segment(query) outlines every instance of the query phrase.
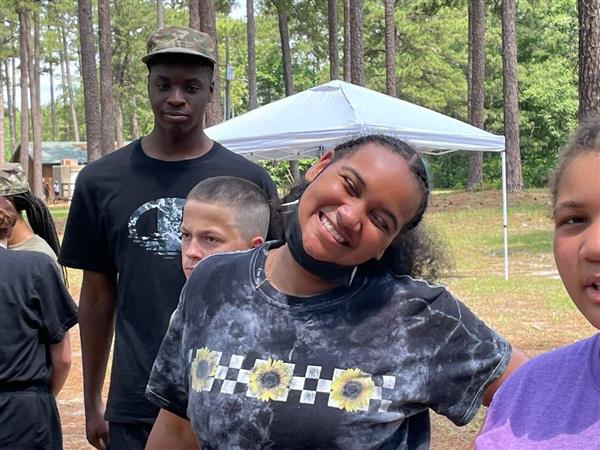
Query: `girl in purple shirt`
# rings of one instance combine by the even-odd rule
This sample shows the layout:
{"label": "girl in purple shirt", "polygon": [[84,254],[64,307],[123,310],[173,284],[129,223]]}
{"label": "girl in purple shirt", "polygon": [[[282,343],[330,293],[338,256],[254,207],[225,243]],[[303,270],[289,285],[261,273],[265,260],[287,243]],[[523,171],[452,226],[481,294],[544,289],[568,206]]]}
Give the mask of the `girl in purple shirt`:
{"label": "girl in purple shirt", "polygon": [[[600,332],[591,337],[535,358],[524,365],[504,383],[495,395],[481,433],[476,441],[475,449],[520,449],[600,449]],[[561,155],[551,185],[555,228],[554,241],[554,255],[557,267],[568,294],[582,314],[595,328],[600,329],[600,119],[592,119],[582,123]]]}

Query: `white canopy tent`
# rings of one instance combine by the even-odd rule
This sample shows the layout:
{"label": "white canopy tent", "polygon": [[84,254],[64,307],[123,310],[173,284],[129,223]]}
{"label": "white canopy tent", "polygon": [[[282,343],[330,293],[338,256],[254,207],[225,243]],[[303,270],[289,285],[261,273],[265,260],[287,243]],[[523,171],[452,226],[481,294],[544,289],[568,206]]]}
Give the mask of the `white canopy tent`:
{"label": "white canopy tent", "polygon": [[508,280],[508,241],[506,175],[506,161],[503,136],[498,136],[442,114],[366,88],[335,80],[274,102],[207,129],[207,136],[220,142],[231,150],[253,160],[294,160],[318,157],[325,151],[353,137],[375,133],[392,135],[409,142],[422,152],[430,154],[443,154],[459,150],[495,152],[500,153],[502,162],[502,199],[504,242],[504,275]]}

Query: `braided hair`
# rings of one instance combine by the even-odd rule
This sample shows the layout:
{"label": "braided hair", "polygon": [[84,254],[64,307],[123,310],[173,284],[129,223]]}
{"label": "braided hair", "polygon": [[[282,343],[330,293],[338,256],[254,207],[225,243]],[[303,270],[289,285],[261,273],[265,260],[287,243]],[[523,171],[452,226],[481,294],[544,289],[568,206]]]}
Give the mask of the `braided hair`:
{"label": "braided hair", "polygon": [[[11,195],[7,197],[13,204],[19,215],[24,211],[25,212],[30,226],[33,232],[45,240],[57,256],[60,250],[60,243],[54,221],[48,208],[44,201],[32,194],[30,190],[25,192]],[[62,268],[64,282],[68,287],[68,279],[66,269]]]}
{"label": "braided hair", "polygon": [[60,249],[60,244],[54,221],[49,210],[44,202],[29,191],[17,194],[15,194],[10,197],[18,213],[25,211],[30,226],[33,232],[43,238],[58,256]]}

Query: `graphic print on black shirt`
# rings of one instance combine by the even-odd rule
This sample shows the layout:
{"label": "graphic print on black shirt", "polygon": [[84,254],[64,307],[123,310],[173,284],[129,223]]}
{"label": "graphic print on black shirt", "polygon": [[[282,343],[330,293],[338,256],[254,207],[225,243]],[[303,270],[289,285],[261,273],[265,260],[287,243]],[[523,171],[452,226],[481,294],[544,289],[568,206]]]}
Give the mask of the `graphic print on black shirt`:
{"label": "graphic print on black shirt", "polygon": [[134,211],[130,217],[128,222],[129,238],[135,243],[143,247],[148,251],[164,257],[178,257],[180,253],[181,238],[180,237],[180,227],[185,200],[180,198],[163,198],[151,201],[145,203]]}
{"label": "graphic print on black shirt", "polygon": [[313,448],[317,449],[426,448],[429,437],[428,409],[433,409],[458,424],[468,423],[479,407],[485,387],[503,372],[510,357],[510,346],[476,317],[444,288],[406,277],[397,277],[387,274],[370,277],[359,274],[350,288],[341,287],[316,297],[298,298],[278,293],[264,277],[264,263],[270,242],[252,251],[210,256],[200,263],[187,282],[152,370],[146,393],[157,405],[183,417],[188,417],[202,447],[212,449]]}

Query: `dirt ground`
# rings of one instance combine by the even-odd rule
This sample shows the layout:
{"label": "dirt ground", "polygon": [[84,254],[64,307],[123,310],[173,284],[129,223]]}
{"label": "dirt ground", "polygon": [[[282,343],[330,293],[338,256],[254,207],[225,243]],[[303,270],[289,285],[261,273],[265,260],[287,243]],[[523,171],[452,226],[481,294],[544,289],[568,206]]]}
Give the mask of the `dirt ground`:
{"label": "dirt ground", "polygon": [[[474,305],[468,304],[481,318],[496,328],[498,310],[514,311],[518,318],[507,328],[502,328],[502,333],[514,344],[531,356],[552,348],[566,344],[584,336],[589,336],[594,332],[575,310],[560,311],[560,318],[547,304],[525,305],[514,299],[495,299],[493,304],[484,302]],[[57,398],[62,422],[65,450],[90,449],[85,437],[82,385],[81,355],[78,326],[71,331],[73,365],[65,387]],[[455,426],[445,418],[432,414],[432,450],[454,450],[470,448],[483,418],[484,411],[481,411],[471,424],[460,428]],[[496,192],[475,193],[467,193],[433,196],[430,210],[435,211],[450,210],[454,208],[495,207],[500,203],[500,193]],[[540,193],[526,193],[510,197],[510,204],[514,206],[520,203],[534,203],[549,204],[548,196]],[[78,299],[81,274],[77,271],[70,270],[71,292]],[[59,232],[64,225],[63,221],[58,221]],[[552,271],[554,267],[544,267],[547,271]]]}

